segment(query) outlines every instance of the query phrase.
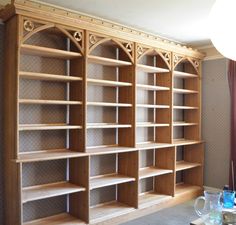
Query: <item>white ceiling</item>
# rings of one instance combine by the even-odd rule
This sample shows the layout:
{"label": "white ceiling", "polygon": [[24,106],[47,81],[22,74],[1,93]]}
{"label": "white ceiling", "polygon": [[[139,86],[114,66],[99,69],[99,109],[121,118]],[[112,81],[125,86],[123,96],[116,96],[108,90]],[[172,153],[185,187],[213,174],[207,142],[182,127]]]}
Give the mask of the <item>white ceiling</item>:
{"label": "white ceiling", "polygon": [[210,43],[208,34],[207,21],[208,15],[215,0],[145,0],[71,0],[42,0],[42,1],[85,13],[95,16],[114,21],[119,23],[137,28],[147,32],[150,32],[176,41],[194,46],[198,46],[205,45]]}

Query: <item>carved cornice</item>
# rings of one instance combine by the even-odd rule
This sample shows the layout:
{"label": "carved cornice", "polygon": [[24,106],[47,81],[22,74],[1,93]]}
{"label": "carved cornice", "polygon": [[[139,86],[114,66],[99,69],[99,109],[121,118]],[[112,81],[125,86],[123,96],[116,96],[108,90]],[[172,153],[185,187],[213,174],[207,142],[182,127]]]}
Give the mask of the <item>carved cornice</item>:
{"label": "carved cornice", "polygon": [[193,49],[175,42],[161,38],[161,37],[126,26],[107,20],[95,17],[71,10],[38,1],[32,0],[15,0],[11,5],[7,5],[4,9],[0,11],[0,17],[5,21],[7,20],[15,14],[33,17],[34,18],[43,19],[45,18],[49,21],[80,28],[81,29],[85,29],[94,32],[98,32],[124,39],[132,42],[136,42],[148,45],[166,50],[171,51],[191,57],[199,58],[200,59],[204,58],[204,54],[195,49]]}

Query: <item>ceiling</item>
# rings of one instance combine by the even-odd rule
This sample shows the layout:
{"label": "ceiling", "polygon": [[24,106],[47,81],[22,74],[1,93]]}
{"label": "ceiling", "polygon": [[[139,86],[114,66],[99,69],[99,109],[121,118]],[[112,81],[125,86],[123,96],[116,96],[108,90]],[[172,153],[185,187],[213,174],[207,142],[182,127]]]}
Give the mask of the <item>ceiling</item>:
{"label": "ceiling", "polygon": [[208,15],[215,0],[145,0],[78,0],[40,0],[43,2],[49,3],[81,12],[105,19],[107,19],[126,25],[170,39],[193,46],[197,46],[197,47],[210,44],[208,32],[207,21]]}

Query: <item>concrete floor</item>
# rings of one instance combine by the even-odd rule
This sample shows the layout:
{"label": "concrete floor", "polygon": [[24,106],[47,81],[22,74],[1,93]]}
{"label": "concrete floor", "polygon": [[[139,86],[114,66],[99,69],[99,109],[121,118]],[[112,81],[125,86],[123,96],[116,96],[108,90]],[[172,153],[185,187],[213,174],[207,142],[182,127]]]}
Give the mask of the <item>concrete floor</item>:
{"label": "concrete floor", "polygon": [[139,218],[126,223],[121,224],[123,225],[189,225],[191,221],[193,221],[198,218],[197,214],[195,212],[193,207],[194,201],[188,201],[188,202],[169,208],[161,210],[155,213],[142,217]]}

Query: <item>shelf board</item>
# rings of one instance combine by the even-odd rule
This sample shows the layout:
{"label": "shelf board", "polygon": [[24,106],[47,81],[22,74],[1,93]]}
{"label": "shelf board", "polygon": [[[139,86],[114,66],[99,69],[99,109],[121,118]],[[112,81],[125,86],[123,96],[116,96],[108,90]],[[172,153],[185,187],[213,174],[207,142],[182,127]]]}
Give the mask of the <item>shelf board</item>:
{"label": "shelf board", "polygon": [[39,161],[43,161],[61,159],[74,158],[88,155],[86,153],[80,152],[72,151],[68,149],[54,149],[52,150],[47,150],[28,152],[23,152],[18,154],[18,159],[16,159],[16,162],[19,163],[23,163]]}
{"label": "shelf board", "polygon": [[128,182],[135,181],[135,178],[129,177],[124,175],[113,173],[115,174],[108,174],[104,175],[96,176],[90,178],[90,190],[102,187],[104,187],[119,184]]}
{"label": "shelf board", "polygon": [[192,140],[185,139],[181,138],[182,139],[173,139],[173,144],[176,146],[190,145],[195,144],[202,143],[202,141]]}
{"label": "shelf board", "polygon": [[167,123],[158,123],[144,122],[138,122],[137,124],[136,122],[136,127],[167,127],[170,125]]}
{"label": "shelf board", "polygon": [[90,223],[97,223],[101,222],[105,220],[111,219],[111,218],[124,215],[135,210],[136,209],[127,205],[116,201],[112,201],[112,202],[101,204],[102,205],[92,206],[90,209]]}
{"label": "shelf board", "polygon": [[175,196],[176,196],[189,193],[190,192],[198,192],[203,190],[203,188],[199,186],[191,185],[183,183],[178,183],[177,185],[176,183],[175,192]]}
{"label": "shelf board", "polygon": [[64,82],[80,81],[83,79],[80,77],[71,76],[61,75],[52,74],[40,73],[32,72],[20,71],[19,73],[19,77],[22,78],[26,79],[39,80],[53,81]]}
{"label": "shelf board", "polygon": [[184,89],[174,88],[173,91],[174,93],[179,94],[196,94],[199,92],[194,90],[190,90]]}
{"label": "shelf board", "polygon": [[174,77],[179,78],[197,78],[198,76],[199,75],[195,74],[184,72],[179,71],[175,71],[173,72],[174,76]]}
{"label": "shelf board", "polygon": [[113,81],[109,80],[95,79],[91,78],[87,78],[87,81],[89,84],[101,86],[116,87],[128,86],[132,86],[132,83],[127,82]]}
{"label": "shelf board", "polygon": [[174,121],[173,124],[173,126],[194,126],[199,124],[197,123],[190,123],[183,121]]}
{"label": "shelf board", "polygon": [[173,144],[165,143],[158,143],[152,142],[149,142],[145,143],[138,143],[136,144],[136,148],[140,150],[155,149],[160,148],[173,147]]}
{"label": "shelf board", "polygon": [[50,100],[34,99],[19,99],[19,103],[22,104],[41,104],[58,105],[80,105],[83,103],[80,101],[74,101],[58,100]]}
{"label": "shelf board", "polygon": [[139,171],[139,179],[142,179],[150,177],[162,175],[171,173],[174,171],[172,170],[166,169],[162,169],[155,167],[147,167],[145,168],[141,168]]}
{"label": "shelf board", "polygon": [[183,161],[177,161],[176,164],[176,171],[180,171],[189,169],[201,166],[201,164],[199,163],[195,163]]}
{"label": "shelf board", "polygon": [[168,91],[171,89],[168,87],[161,86],[149,85],[141,84],[137,84],[136,87],[142,89],[154,91]]}
{"label": "shelf board", "polygon": [[19,127],[19,131],[24,131],[41,130],[55,130],[72,129],[81,129],[82,127],[78,125],[74,125],[60,124],[20,124]]}
{"label": "shelf board", "polygon": [[158,204],[163,203],[172,199],[172,196],[160,194],[155,192],[148,192],[146,193],[141,193],[139,196],[139,208],[143,208]]}
{"label": "shelf board", "polygon": [[151,66],[141,64],[137,64],[137,69],[138,69],[145,72],[150,73],[168,73],[169,71],[170,70],[162,68]]}
{"label": "shelf board", "polygon": [[48,198],[57,196],[69,194],[79,192],[87,190],[83,187],[78,186],[70,183],[68,182],[56,182],[58,183],[47,184],[34,186],[22,188],[22,203],[26,203],[32,201]]}
{"label": "shelf board", "polygon": [[173,109],[176,109],[187,110],[200,109],[198,107],[190,106],[173,106]]}
{"label": "shelf board", "polygon": [[56,49],[45,47],[38,46],[25,44],[22,44],[20,49],[21,53],[29,55],[33,55],[40,56],[56,58],[63,59],[70,59],[79,57],[83,56],[80,53],[67,51],[63,50]]}
{"label": "shelf board", "polygon": [[53,225],[85,225],[86,223],[81,220],[78,219],[74,217],[67,213],[63,213],[59,214],[52,216],[39,219],[27,222],[24,222],[23,225],[44,225],[48,224]]}
{"label": "shelf board", "polygon": [[88,58],[88,62],[91,63],[100,64],[106,66],[117,66],[115,67],[124,66],[129,66],[133,64],[131,62],[115,59],[108,58],[97,56],[89,55]]}
{"label": "shelf board", "polygon": [[114,128],[129,128],[133,126],[129,124],[125,124],[109,123],[87,123],[87,129],[99,129]]}
{"label": "shelf board", "polygon": [[136,104],[136,107],[145,108],[152,108],[167,109],[171,107],[168,105],[158,105],[144,104]]}
{"label": "shelf board", "polygon": [[98,106],[113,107],[132,107],[132,104],[126,103],[117,103],[101,102],[87,102],[87,106]]}
{"label": "shelf board", "polygon": [[125,147],[114,145],[110,146],[104,146],[100,147],[102,146],[97,147],[99,146],[87,147],[86,149],[86,153],[88,153],[92,155],[96,155],[117,153],[128,152],[135,151],[138,149],[130,147]]}

